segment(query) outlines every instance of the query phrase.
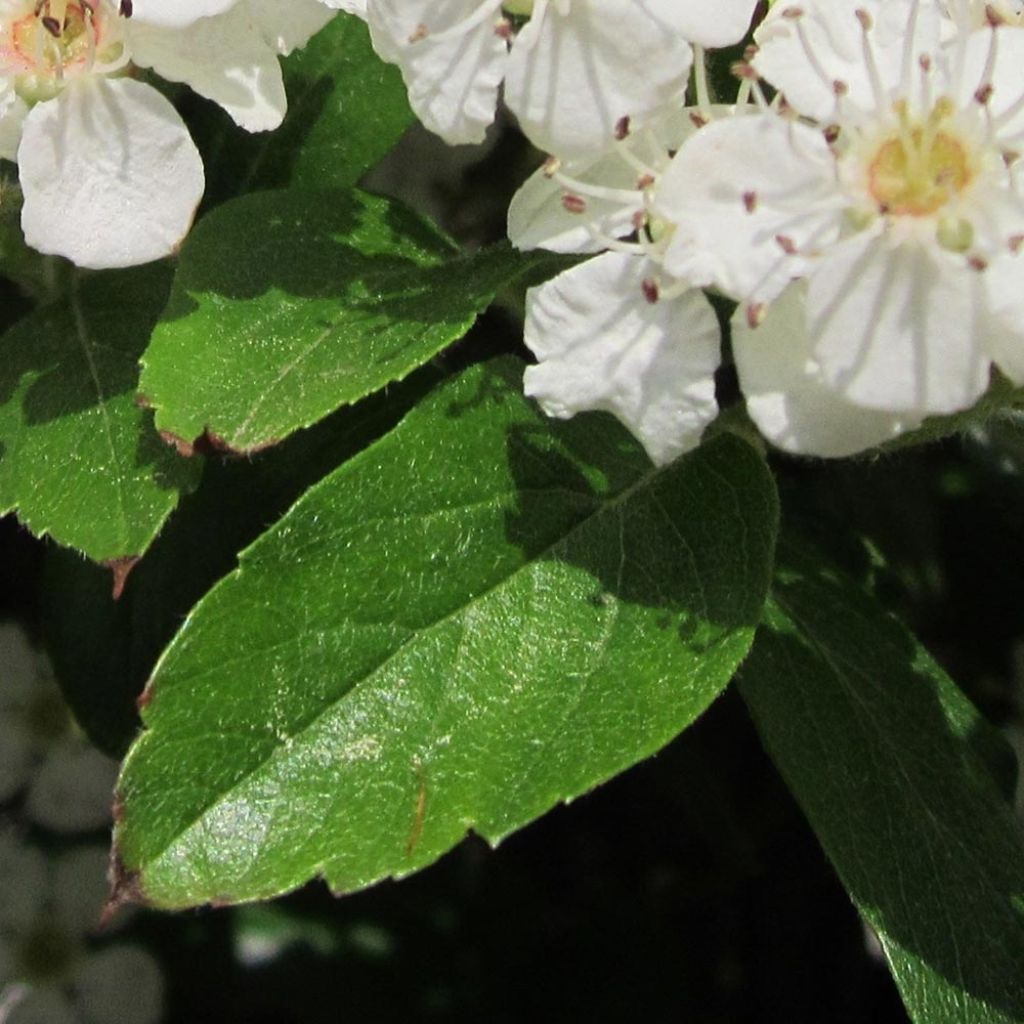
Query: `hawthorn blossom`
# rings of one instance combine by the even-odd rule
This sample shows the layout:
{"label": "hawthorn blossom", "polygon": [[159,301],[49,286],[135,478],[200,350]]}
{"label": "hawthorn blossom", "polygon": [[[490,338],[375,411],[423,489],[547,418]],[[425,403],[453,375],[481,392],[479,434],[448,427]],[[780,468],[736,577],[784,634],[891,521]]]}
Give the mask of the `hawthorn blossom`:
{"label": "hawthorn blossom", "polygon": [[157,90],[134,77],[134,68],[151,68],[168,80],[182,82],[221,105],[241,127],[256,132],[278,126],[287,107],[277,57],[304,43],[332,15],[314,0],[122,0],[0,0],[0,157],[17,161],[24,199],[22,223],[27,243],[41,252],[65,256],[84,267],[101,268],[141,264],[171,253],[187,233],[205,185],[200,156],[176,110]]}
{"label": "hawthorn blossom", "polygon": [[721,0],[713,5],[700,0],[364,0],[325,0],[358,13],[363,6],[378,54],[400,67],[409,90],[410,103],[425,126],[451,143],[479,142],[492,121],[502,83],[506,102],[530,139],[540,148],[569,158],[603,148],[624,116],[638,123],[669,103],[682,103],[693,61],[691,43],[715,47],[738,42],[748,30],[756,0]]}
{"label": "hawthorn blossom", "polygon": [[815,372],[841,402],[891,415],[895,424],[969,408],[987,388],[993,363],[1017,383],[1023,382],[1024,265],[1016,254],[1024,237],[1024,199],[1016,156],[1024,134],[1024,33],[997,24],[961,33],[944,43],[946,9],[930,0],[807,0],[798,8],[778,4],[757,32],[753,69],[783,93],[788,107],[708,125],[691,139],[664,175],[664,212],[678,227],[663,260],[668,270],[697,285],[714,286],[744,303],[747,320],[755,326],[792,278],[807,277],[802,323]]}

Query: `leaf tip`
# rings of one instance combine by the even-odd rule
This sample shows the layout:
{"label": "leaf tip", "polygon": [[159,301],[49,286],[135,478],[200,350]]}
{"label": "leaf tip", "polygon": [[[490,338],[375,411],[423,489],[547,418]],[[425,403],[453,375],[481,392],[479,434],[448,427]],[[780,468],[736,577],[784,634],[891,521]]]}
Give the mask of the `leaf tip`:
{"label": "leaf tip", "polygon": [[[141,872],[136,870],[129,870],[124,863],[115,838],[111,854],[109,874],[110,894],[100,916],[100,926],[103,930],[108,927],[122,908],[131,905],[147,906],[148,902],[142,883]],[[119,799],[115,798],[115,817],[119,817]]]}
{"label": "leaf tip", "polygon": [[194,444],[175,434],[166,430],[160,430],[159,435],[165,443],[175,448],[179,455],[186,458],[190,458],[195,455],[196,449]]}
{"label": "leaf tip", "polygon": [[113,577],[112,599],[118,601],[122,595],[130,573],[142,556],[132,555],[107,560],[103,563],[104,567],[112,571]]}

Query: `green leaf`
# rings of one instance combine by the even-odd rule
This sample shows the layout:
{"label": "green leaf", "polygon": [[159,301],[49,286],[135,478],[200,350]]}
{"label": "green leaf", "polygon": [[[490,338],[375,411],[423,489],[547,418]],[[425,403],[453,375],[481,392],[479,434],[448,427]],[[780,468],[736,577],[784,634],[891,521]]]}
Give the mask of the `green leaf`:
{"label": "green leaf", "polygon": [[994,750],[993,730],[905,628],[883,612],[855,583],[788,543],[765,622],[740,673],[741,690],[769,751],[806,814],[861,913],[878,934],[910,1015],[921,1024],[1024,1022],[1024,846],[1019,826],[984,763]]}
{"label": "green leaf", "polygon": [[284,124],[274,132],[250,134],[238,129],[225,113],[211,103],[197,126],[207,171],[207,201],[217,201],[249,191],[287,186],[317,188],[352,186],[393,147],[413,120],[399,69],[382,61],[372,49],[366,24],[356,17],[338,16],[305,46],[282,61],[289,108]]}
{"label": "green leaf", "polygon": [[[15,284],[23,295],[38,302],[49,301],[58,296],[61,279],[70,265],[57,257],[43,255],[26,246],[21,225],[23,198],[20,186],[0,170],[0,274]],[[5,295],[0,305],[5,328],[14,322],[14,318],[8,319],[10,301]]]}
{"label": "green leaf", "polygon": [[268,192],[232,201],[203,219],[186,242],[168,306],[145,356],[141,388],[156,409],[158,428],[189,443],[206,432],[217,445],[244,452],[263,448],[406,375],[463,335],[497,292],[522,275],[559,258],[539,253],[518,254],[505,247],[465,256],[417,216],[388,201],[357,192]]}
{"label": "green leaf", "polygon": [[239,568],[198,604],[159,663],[144,703],[145,731],[128,756],[119,788],[118,896],[167,907],[268,898],[321,873],[335,889],[347,891],[428,865],[473,829],[492,842],[656,751],[694,720],[725,686],[749,646],[770,573],[777,514],[774,487],[764,462],[744,441],[726,435],[667,469],[656,470],[610,417],[589,416],[565,425],[546,421],[521,395],[521,365],[509,361],[476,368],[431,395],[390,434],[310,490],[281,521],[241,556]]}
{"label": "green leaf", "polygon": [[185,498],[137,568],[133,569],[120,599],[110,601],[110,572],[54,545],[46,553],[41,594],[47,649],[66,701],[92,742],[113,757],[122,758],[141,725],[135,704],[162,650],[167,646],[192,606],[222,577],[237,567],[237,554],[275,522],[309,487],[394,426],[408,410],[441,376],[430,366],[399,385],[333,415],[310,430],[298,432],[281,445],[246,459],[212,457],[205,462],[200,486]]}
{"label": "green leaf", "polygon": [[166,298],[170,274],[166,267],[157,266],[74,278],[67,299],[35,311],[0,337],[0,513],[16,511],[24,524],[39,536],[48,535],[98,561],[122,564],[143,554],[178,501],[181,493],[195,485],[201,466],[178,458],[152,429],[152,414],[136,405],[137,361]]}

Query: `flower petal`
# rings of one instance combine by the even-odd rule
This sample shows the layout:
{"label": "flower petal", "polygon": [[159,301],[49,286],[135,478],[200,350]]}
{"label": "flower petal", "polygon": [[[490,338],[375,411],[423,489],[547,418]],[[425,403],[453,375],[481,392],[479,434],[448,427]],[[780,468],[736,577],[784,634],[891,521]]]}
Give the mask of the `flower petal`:
{"label": "flower petal", "polygon": [[189,25],[203,18],[222,14],[232,8],[240,0],[133,0],[132,8],[132,21],[158,26],[177,28]]}
{"label": "flower petal", "polygon": [[279,126],[288,107],[276,46],[264,39],[263,27],[246,0],[242,0],[227,13],[176,30],[129,21],[129,39],[133,61],[140,66],[151,68],[166,79],[184,83],[201,95],[219,104],[238,125],[249,131],[270,130]]}
{"label": "flower petal", "polygon": [[855,405],[921,416],[954,412],[971,406],[988,386],[990,360],[983,343],[988,322],[982,274],[970,269],[964,259],[939,251],[927,240],[907,239],[897,244],[876,231],[865,231],[831,248],[810,275],[807,305],[809,329],[825,381]]}
{"label": "flower petal", "polygon": [[656,464],[664,464],[697,445],[703,429],[716,415],[714,374],[719,362],[719,330],[714,313],[702,294],[693,290],[674,300],[649,303],[644,297],[643,280],[650,267],[643,258],[613,252],[598,256],[528,292],[525,340],[540,362],[525,371],[524,393],[537,399],[548,416],[565,419],[585,410],[604,410],[616,416],[635,434]]}
{"label": "flower petal", "polygon": [[683,99],[692,63],[692,50],[682,37],[643,11],[634,0],[574,0],[566,14],[549,7],[543,18],[532,18],[514,42],[506,76],[505,99],[527,136],[541,149],[570,159],[606,150],[614,138],[616,125],[626,116],[639,125],[668,104]]}
{"label": "flower petal", "polygon": [[146,951],[134,946],[120,945],[104,949],[86,958],[75,972],[73,984],[77,1004],[90,1024],[156,1024],[163,1015],[163,977],[158,963]]}
{"label": "flower petal", "polygon": [[56,99],[36,105],[27,117],[19,155],[20,178],[24,194],[22,223],[27,243],[41,252],[68,257],[80,266],[98,269],[144,263],[171,254],[187,233],[205,185],[201,159],[187,131],[171,104],[152,87],[132,79],[83,78],[70,84]]}
{"label": "flower petal", "polygon": [[664,261],[671,275],[701,287],[713,285],[738,301],[769,302],[795,277],[807,271],[807,260],[798,252],[832,242],[838,235],[842,219],[841,198],[835,184],[834,161],[819,131],[768,112],[708,123],[683,145],[659,183],[655,199],[656,212],[677,226]]}
{"label": "flower petal", "polygon": [[383,59],[399,65],[408,89],[410,105],[424,125],[450,143],[479,143],[495,117],[499,89],[508,61],[507,42],[494,30],[500,18],[500,5],[490,2],[483,6],[478,0],[378,0],[368,7],[367,15],[374,46]]}
{"label": "flower petal", "polygon": [[[861,19],[865,14],[872,27],[868,32],[873,59],[883,90],[892,100],[904,76],[904,53],[910,54],[909,75],[912,86],[919,82],[917,59],[921,54],[935,55],[939,48],[942,20],[937,4],[916,0],[801,0],[797,5],[783,1],[776,3],[755,34],[758,51],[752,63],[756,70],[785,95],[787,102],[801,114],[829,124],[836,116],[838,94],[834,83],[843,83],[842,102],[869,111],[877,107],[869,65],[865,58]],[[907,32],[913,26],[913,45],[907,46]],[[801,13],[794,17],[791,12],[798,8]]]}
{"label": "flower petal", "polygon": [[[596,253],[607,247],[594,232],[620,239],[635,230],[634,214],[645,212],[645,197],[638,185],[639,171],[615,147],[603,154],[564,163],[560,169],[565,174],[601,189],[613,189],[634,193],[633,202],[606,197],[586,195],[584,212],[573,212],[563,201],[568,189],[542,167],[532,175],[514,196],[508,214],[508,235],[516,247],[522,249],[542,248],[557,252]],[[648,125],[649,130],[635,133],[627,143],[633,156],[658,168],[666,162],[666,153],[676,151],[696,129],[688,108],[670,106]],[[729,108],[715,106],[712,112],[724,115]]]}
{"label": "flower petal", "polygon": [[813,346],[806,324],[806,289],[801,283],[791,287],[771,306],[762,324],[752,329],[741,309],[731,322],[733,351],[747,410],[763,435],[776,446],[791,453],[841,458],[874,447],[919,424],[919,419],[853,405],[825,384],[812,354]]}
{"label": "flower petal", "polygon": [[365,20],[367,16],[367,0],[321,0],[327,7],[361,17]]}
{"label": "flower petal", "polygon": [[674,29],[683,39],[711,48],[728,46],[740,41],[749,29],[757,0],[717,0],[712,4],[704,0],[641,0],[639,6]]}
{"label": "flower petal", "polygon": [[615,153],[598,160],[580,163],[566,168],[567,173],[604,188],[635,190],[635,201],[632,205],[603,198],[585,198],[585,209],[576,213],[562,201],[567,189],[541,168],[530,177],[514,195],[508,211],[508,236],[514,245],[521,250],[540,248],[562,253],[597,253],[608,247],[594,232],[616,238],[622,237],[632,232],[634,215],[644,211],[644,194],[635,188],[637,173]]}
{"label": "flower petal", "polygon": [[1002,372],[1019,386],[1024,384],[1024,257],[1017,255],[1007,255],[992,262],[983,276],[992,322],[988,335],[988,345],[991,355]]}
{"label": "flower petal", "polygon": [[279,0],[241,0],[257,26],[263,39],[280,55],[286,55],[306,44],[312,36],[326,25],[334,16],[317,0],[290,0],[286,5]]}
{"label": "flower petal", "polygon": [[26,103],[16,94],[9,80],[0,80],[0,159],[16,160],[17,149],[20,141],[23,123],[29,109]]}

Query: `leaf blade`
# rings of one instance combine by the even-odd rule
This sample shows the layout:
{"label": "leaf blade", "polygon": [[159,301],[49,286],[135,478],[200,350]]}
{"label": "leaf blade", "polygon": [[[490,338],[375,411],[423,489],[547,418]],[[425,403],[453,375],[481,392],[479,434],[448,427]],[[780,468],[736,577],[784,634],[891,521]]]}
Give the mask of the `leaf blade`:
{"label": "leaf blade", "polygon": [[909,1012],[918,1021],[1008,1022],[1024,1020],[1024,848],[1018,828],[980,754],[992,751],[987,726],[963,695],[902,626],[886,615],[846,577],[812,564],[806,553],[787,544],[788,561],[777,581],[766,623],[740,673],[740,688],[770,754],[795,794],[858,908],[878,934]]}
{"label": "leaf blade", "polygon": [[170,275],[165,267],[153,266],[138,270],[94,275],[74,287],[66,300],[39,308],[0,337],[0,513],[16,511],[24,524],[38,536],[50,536],[100,562],[115,562],[143,555],[182,494],[194,486],[201,468],[198,460],[190,464],[170,451],[153,430],[151,414],[136,404],[137,361],[166,295]]}
{"label": "leaf blade", "polygon": [[[309,492],[267,536],[243,554],[240,570],[211,593],[158,665],[145,718],[149,728],[129,755],[121,785],[122,822],[117,832],[123,884],[161,906],[257,898],[287,890],[321,871],[333,887],[348,890],[415,870],[439,857],[472,827],[492,841],[653,752],[690,723],[724,687],[747,648],[767,583],[775,521],[775,495],[763,461],[744,442],[725,437],[671,471],[655,471],[609,419],[551,428],[519,395],[519,368],[471,370],[414,412],[395,432]],[[190,741],[197,701],[219,724],[221,745]],[[358,513],[329,512],[339,490],[359,497]],[[236,659],[228,673],[249,682],[246,699],[225,683],[225,656]],[[163,781],[176,775],[172,809]],[[314,599],[310,587],[327,588],[328,600]],[[654,540],[674,537],[668,554]]]}
{"label": "leaf blade", "polygon": [[217,209],[197,225],[183,251],[168,306],[143,359],[142,390],[156,409],[158,428],[189,442],[206,432],[233,451],[257,451],[410,373],[464,334],[501,288],[552,257],[539,254],[517,254],[505,246],[465,256],[421,218],[388,201],[357,192],[290,192],[251,194]]}

